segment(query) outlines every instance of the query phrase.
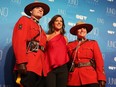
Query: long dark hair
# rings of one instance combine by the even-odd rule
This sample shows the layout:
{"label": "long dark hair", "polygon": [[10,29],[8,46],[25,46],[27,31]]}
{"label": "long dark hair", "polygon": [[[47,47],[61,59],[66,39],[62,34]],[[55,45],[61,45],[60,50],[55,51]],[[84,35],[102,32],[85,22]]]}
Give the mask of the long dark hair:
{"label": "long dark hair", "polygon": [[52,34],[54,31],[53,24],[58,17],[61,17],[62,19],[63,26],[62,27],[61,34],[64,35],[65,33],[65,26],[63,17],[60,15],[55,15],[55,17],[54,15],[50,21],[49,21],[48,25],[49,31],[48,29],[48,34]]}

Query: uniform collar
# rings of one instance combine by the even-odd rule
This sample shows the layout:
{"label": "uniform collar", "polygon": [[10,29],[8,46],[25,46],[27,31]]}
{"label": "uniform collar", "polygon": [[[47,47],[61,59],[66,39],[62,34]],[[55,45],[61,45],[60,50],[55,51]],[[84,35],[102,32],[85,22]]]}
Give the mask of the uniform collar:
{"label": "uniform collar", "polygon": [[77,41],[86,41],[88,39],[84,38],[77,38]]}
{"label": "uniform collar", "polygon": [[39,22],[37,19],[33,18],[33,19],[36,23],[40,23]]}
{"label": "uniform collar", "polygon": [[34,22],[39,23],[39,20],[35,19],[37,18],[32,17],[31,18]]}

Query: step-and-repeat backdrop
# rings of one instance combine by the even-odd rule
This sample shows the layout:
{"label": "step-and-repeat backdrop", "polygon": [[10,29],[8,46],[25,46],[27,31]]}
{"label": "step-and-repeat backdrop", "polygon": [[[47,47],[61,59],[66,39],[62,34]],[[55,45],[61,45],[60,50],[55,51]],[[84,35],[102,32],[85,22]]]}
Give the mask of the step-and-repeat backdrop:
{"label": "step-and-repeat backdrop", "polygon": [[[76,39],[76,37],[70,34],[69,31],[71,27],[75,25],[77,21],[82,20],[88,23],[89,23],[93,24],[94,28],[92,32],[88,34],[87,38],[92,39],[94,39],[98,41],[100,47],[104,58],[106,75],[107,77],[107,87],[116,87],[116,42],[116,0],[39,0],[39,1],[47,3],[50,7],[51,9],[49,13],[40,20],[40,23],[46,32],[48,29],[47,25],[49,21],[54,15],[58,14],[62,15],[65,21],[66,28],[66,36],[67,36],[69,41]],[[11,43],[12,39],[12,34],[13,28],[17,20],[23,15],[25,15],[24,11],[24,7],[28,4],[34,1],[35,0],[0,0],[0,87],[13,87],[13,83],[12,78],[13,80],[12,73],[12,72],[15,60],[14,62],[14,60],[12,47]]]}

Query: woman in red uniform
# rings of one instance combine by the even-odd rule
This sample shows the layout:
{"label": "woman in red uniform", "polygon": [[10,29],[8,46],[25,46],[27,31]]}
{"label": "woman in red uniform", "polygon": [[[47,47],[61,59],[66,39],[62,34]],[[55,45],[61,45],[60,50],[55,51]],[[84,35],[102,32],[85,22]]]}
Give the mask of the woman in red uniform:
{"label": "woman in red uniform", "polygon": [[44,56],[45,58],[44,52],[43,52],[46,45],[46,34],[42,28],[38,23],[39,23],[39,19],[41,18],[48,13],[50,9],[48,5],[44,3],[38,2],[33,2],[35,3],[31,3],[25,7],[24,12],[31,17],[23,16],[19,19],[15,25],[13,33],[12,42],[14,52],[16,59],[16,64],[15,68],[16,72],[18,69],[18,72],[21,76],[21,83],[23,86],[24,87],[35,87],[36,83],[40,81],[42,76],[44,61]]}
{"label": "woman in red uniform", "polygon": [[68,87],[105,87],[106,80],[106,76],[104,70],[104,63],[103,59],[102,54],[98,45],[97,41],[93,40],[90,40],[86,38],[86,36],[93,28],[94,27],[90,24],[89,24],[82,22],[78,22],[75,26],[71,28],[70,32],[72,35],[76,35],[77,36],[77,40],[73,41],[68,44],[69,55],[71,59],[74,64],[73,70],[72,72],[70,71],[68,78]]}
{"label": "woman in red uniform", "polygon": [[47,73],[46,82],[46,86],[49,87],[66,87],[67,81],[68,72],[67,65],[68,60],[69,60],[67,52],[67,46],[66,46],[68,41],[66,36],[64,36],[65,30],[64,31],[65,26],[64,21],[61,15],[55,15],[50,21],[48,25],[49,26],[49,30],[47,36],[47,42],[46,57]]}

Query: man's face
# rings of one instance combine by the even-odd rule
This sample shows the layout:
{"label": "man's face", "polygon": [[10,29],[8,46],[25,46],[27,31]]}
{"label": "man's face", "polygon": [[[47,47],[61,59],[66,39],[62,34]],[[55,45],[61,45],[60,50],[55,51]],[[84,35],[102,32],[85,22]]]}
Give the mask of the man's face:
{"label": "man's face", "polygon": [[41,7],[36,7],[30,11],[32,17],[33,16],[37,18],[41,18],[42,17],[44,13],[44,9]]}

